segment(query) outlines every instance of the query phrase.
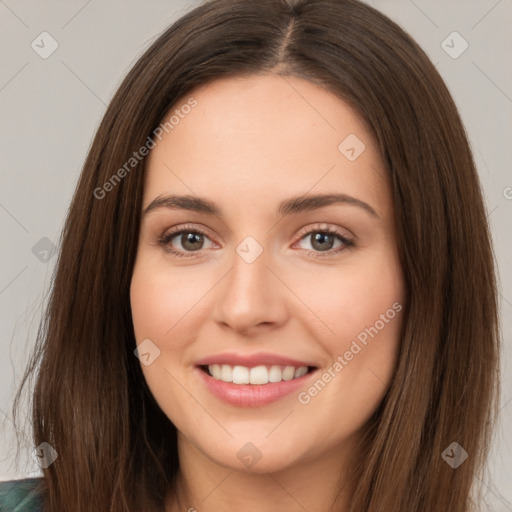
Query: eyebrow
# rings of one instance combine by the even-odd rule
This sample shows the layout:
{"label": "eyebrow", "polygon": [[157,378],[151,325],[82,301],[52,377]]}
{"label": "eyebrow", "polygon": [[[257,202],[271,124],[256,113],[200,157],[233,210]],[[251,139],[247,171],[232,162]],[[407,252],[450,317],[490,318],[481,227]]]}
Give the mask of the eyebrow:
{"label": "eyebrow", "polygon": [[[370,205],[363,201],[354,197],[345,194],[337,193],[330,194],[303,195],[290,198],[282,202],[279,206],[278,213],[285,216],[292,214],[297,214],[306,211],[310,211],[335,204],[344,204],[361,208],[373,217],[380,218],[376,211]],[[191,195],[165,195],[156,197],[143,211],[143,216],[152,211],[158,208],[181,209],[222,217],[222,211],[216,204],[204,198]]]}

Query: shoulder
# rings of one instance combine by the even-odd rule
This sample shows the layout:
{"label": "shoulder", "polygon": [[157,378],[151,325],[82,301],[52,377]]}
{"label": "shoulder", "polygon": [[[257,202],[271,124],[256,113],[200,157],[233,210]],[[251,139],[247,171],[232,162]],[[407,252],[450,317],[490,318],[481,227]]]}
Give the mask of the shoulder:
{"label": "shoulder", "polygon": [[39,492],[39,487],[43,482],[43,477],[37,478],[30,478],[0,482],[0,512],[40,512],[42,509],[42,501]]}

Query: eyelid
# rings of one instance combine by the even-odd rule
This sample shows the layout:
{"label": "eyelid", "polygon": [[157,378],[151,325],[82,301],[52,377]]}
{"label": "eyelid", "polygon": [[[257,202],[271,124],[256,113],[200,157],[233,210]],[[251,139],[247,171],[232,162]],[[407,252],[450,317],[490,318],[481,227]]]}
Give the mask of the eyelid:
{"label": "eyelid", "polygon": [[167,237],[178,234],[184,231],[195,232],[202,234],[210,239],[210,240],[215,241],[215,237],[211,235],[211,232],[212,231],[200,224],[192,224],[186,223],[188,224],[182,224],[174,226],[164,231],[163,236]]}
{"label": "eyelid", "polygon": [[354,241],[356,240],[356,236],[346,229],[338,226],[332,225],[325,223],[316,223],[318,224],[309,225],[301,229],[299,232],[297,240],[301,240],[304,236],[309,234],[314,231],[323,232],[330,232],[344,237]]}

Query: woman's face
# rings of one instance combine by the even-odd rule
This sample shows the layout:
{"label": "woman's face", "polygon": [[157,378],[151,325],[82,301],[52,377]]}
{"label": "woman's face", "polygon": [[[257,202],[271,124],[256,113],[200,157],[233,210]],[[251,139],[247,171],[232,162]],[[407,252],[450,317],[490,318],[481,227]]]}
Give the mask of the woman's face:
{"label": "woman's face", "polygon": [[396,361],[404,295],[403,279],[397,248],[390,191],[375,142],[359,116],[345,102],[316,85],[300,79],[271,75],[223,79],[198,88],[178,103],[166,117],[174,115],[147,158],[143,213],[137,256],[131,284],[131,304],[136,339],[144,377],[159,406],[178,429],[181,447],[222,466],[257,472],[275,471],[303,462],[338,456],[355,442],[388,389]]}

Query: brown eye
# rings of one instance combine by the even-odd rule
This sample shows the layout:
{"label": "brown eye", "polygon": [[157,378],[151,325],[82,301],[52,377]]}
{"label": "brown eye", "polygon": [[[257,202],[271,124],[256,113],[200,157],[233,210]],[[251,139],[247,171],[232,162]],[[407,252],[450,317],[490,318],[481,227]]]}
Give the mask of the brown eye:
{"label": "brown eye", "polygon": [[305,242],[309,242],[310,247],[300,247],[307,250],[312,254],[310,255],[321,256],[329,256],[351,248],[355,246],[355,242],[343,234],[333,229],[311,229],[303,235],[298,243],[299,245]]}
{"label": "brown eye", "polygon": [[326,233],[314,233],[310,235],[309,234],[310,238],[312,247],[316,250],[321,251],[331,250],[335,242],[335,238],[332,234]]}
{"label": "brown eye", "polygon": [[164,234],[159,238],[159,243],[165,251],[176,256],[197,256],[193,253],[198,253],[203,249],[211,248],[214,244],[207,235],[197,228],[184,228],[173,229],[170,233]]}
{"label": "brown eye", "polygon": [[179,234],[172,237],[171,240],[178,237],[182,247],[187,251],[193,251],[200,250],[204,242],[204,235],[194,232],[184,232],[181,234]]}

